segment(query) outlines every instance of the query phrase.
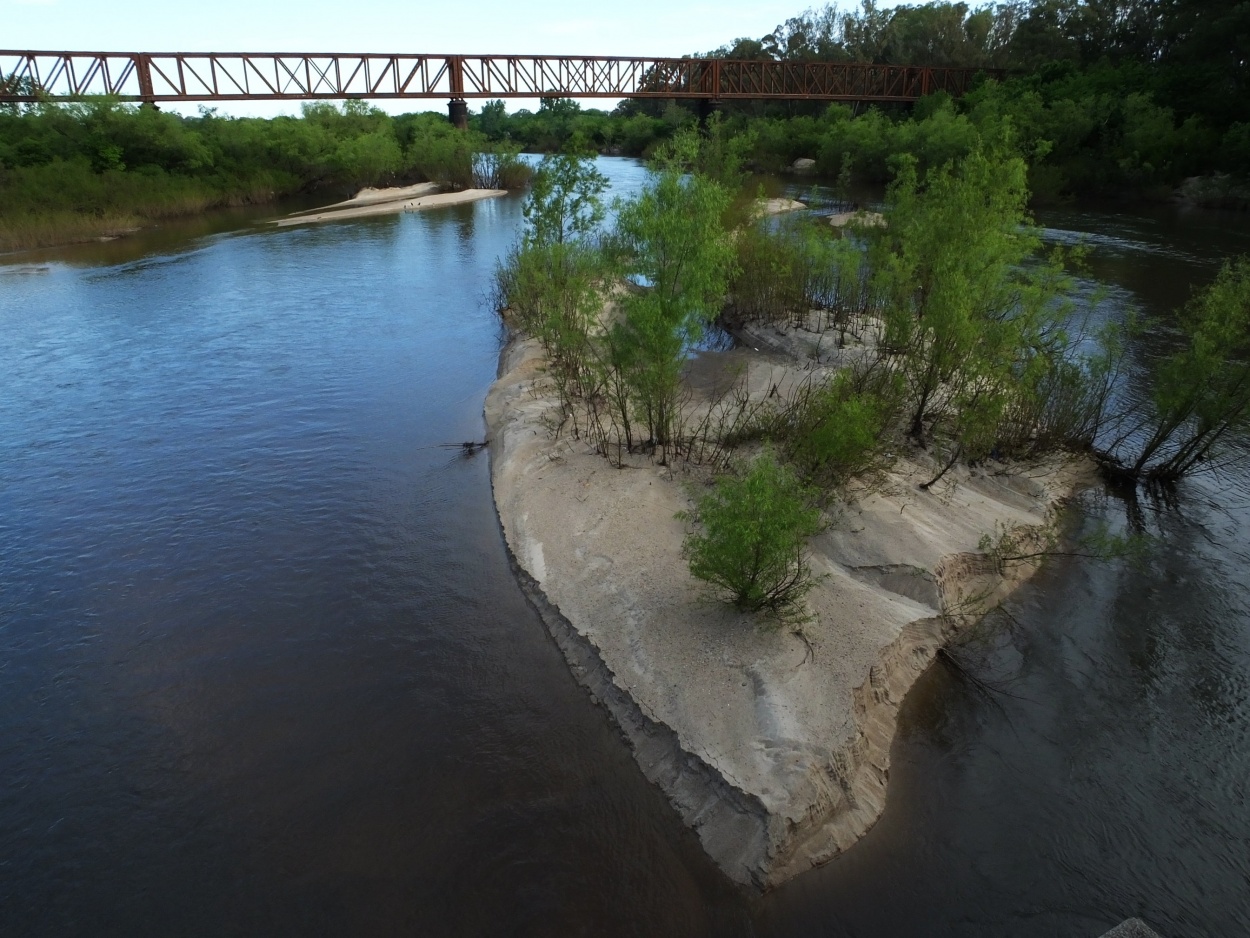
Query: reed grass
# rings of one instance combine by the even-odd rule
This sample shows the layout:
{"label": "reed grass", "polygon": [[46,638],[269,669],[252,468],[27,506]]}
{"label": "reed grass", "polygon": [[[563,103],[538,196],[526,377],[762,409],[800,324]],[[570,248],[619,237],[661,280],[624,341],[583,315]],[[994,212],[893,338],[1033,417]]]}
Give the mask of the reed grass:
{"label": "reed grass", "polygon": [[104,215],[92,215],[69,211],[35,213],[0,216],[0,252],[10,252],[114,237],[127,233],[143,225],[145,219],[133,214],[115,213]]}

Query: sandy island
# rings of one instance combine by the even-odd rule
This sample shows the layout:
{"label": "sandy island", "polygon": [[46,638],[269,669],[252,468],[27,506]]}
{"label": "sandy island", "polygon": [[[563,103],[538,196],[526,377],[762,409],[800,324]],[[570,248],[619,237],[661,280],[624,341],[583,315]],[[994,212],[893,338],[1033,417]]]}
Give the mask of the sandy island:
{"label": "sandy island", "polygon": [[808,206],[803,202],[786,198],[770,198],[756,200],[753,215],[759,217],[778,215],[796,211],[805,210]]}
{"label": "sandy island", "polygon": [[320,208],[294,213],[284,218],[269,222],[279,227],[421,210],[460,204],[506,195],[508,190],[486,189],[468,189],[455,192],[442,192],[436,183],[423,183],[412,186],[382,189],[365,188],[351,199]]}
{"label": "sandy island", "polygon": [[[901,459],[881,485],[858,492],[811,545],[811,565],[824,578],[808,597],[811,622],[765,630],[757,618],[708,600],[680,554],[685,528],[673,515],[690,507],[687,468],[665,468],[640,455],[616,470],[585,441],[553,432],[561,413],[538,342],[514,335],[501,355],[500,376],[485,401],[496,503],[517,575],[580,682],[614,717],[645,775],[659,786],[723,871],[738,883],[765,890],[839,854],[867,831],[884,810],[890,749],[903,696],[945,643],[1033,571],[1028,565],[1004,571],[977,550],[981,536],[1008,528],[1041,536],[1084,470],[1058,465],[1015,474],[964,471],[927,493],[916,487],[932,471]],[[687,375],[695,407],[737,379],[759,397],[811,367],[835,367],[856,350],[832,350],[830,340],[796,328],[752,327],[741,336],[749,347],[695,359]]]}
{"label": "sandy island", "polygon": [[863,227],[885,227],[886,221],[881,213],[860,210],[858,211],[836,213],[828,216],[830,226],[839,228],[854,224]]}

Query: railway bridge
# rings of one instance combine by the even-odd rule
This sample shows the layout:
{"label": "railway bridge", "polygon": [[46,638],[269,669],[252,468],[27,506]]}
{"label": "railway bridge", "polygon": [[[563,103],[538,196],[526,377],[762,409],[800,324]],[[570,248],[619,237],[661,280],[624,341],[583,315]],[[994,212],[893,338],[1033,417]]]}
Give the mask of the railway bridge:
{"label": "railway bridge", "polygon": [[0,49],[0,104],[69,101],[98,96],[143,103],[365,99],[447,99],[452,122],[467,127],[468,99],[557,97],[697,100],[702,108],[713,109],[725,102],[747,100],[810,100],[866,103],[909,102],[939,90],[958,97],[968,91],[979,73],[1001,79],[999,70],[896,65],[689,58],[528,55],[61,52]]}

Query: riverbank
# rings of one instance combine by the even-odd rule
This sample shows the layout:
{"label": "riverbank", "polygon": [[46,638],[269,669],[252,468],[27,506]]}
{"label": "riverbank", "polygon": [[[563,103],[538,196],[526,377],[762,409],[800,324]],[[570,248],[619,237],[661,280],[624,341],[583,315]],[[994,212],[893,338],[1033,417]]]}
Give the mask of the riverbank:
{"label": "riverbank", "polygon": [[167,223],[179,222],[211,212],[270,204],[287,197],[290,193],[260,192],[244,196],[224,196],[218,193],[190,189],[171,198],[159,191],[153,192],[150,199],[137,195],[129,199],[119,199],[123,206],[97,211],[89,209],[57,209],[0,213],[0,253],[32,250],[98,241],[110,241]]}
{"label": "riverbank", "polygon": [[[878,485],[860,487],[811,546],[811,566],[822,577],[808,598],[809,622],[763,629],[759,620],[704,597],[680,553],[685,529],[675,513],[691,508],[688,486],[704,481],[699,469],[626,456],[622,469],[613,468],[584,442],[556,432],[561,413],[537,342],[514,335],[501,355],[500,377],[486,397],[495,501],[518,576],[579,679],[611,713],[645,775],[660,787],[721,869],[738,884],[764,891],[842,852],[866,832],[884,810],[891,744],[902,697],[945,644],[1034,571],[1030,564],[1004,570],[977,549],[984,536],[1007,530],[1036,542],[1052,527],[1057,507],[1076,485],[1080,473],[1058,464],[1015,473],[968,473],[928,494],[917,489],[926,467],[901,459]],[[696,361],[688,387],[693,396],[719,394],[735,368],[744,389],[757,399],[794,377],[791,357],[740,349]]]}
{"label": "riverbank", "polygon": [[[277,201],[279,196],[250,199],[242,203],[232,201],[213,203],[194,201],[181,208],[168,206],[152,215],[142,212],[93,214],[68,211],[13,215],[0,219],[0,253],[34,250],[65,245],[112,241],[165,224],[178,223],[212,211],[251,205],[261,212],[265,204]],[[474,189],[446,192],[436,183],[426,182],[408,186],[361,190],[353,198],[321,206],[303,209],[271,222],[275,227],[357,218],[456,205],[506,195],[508,190]]]}
{"label": "riverbank", "polygon": [[0,253],[4,253],[96,241],[114,240],[139,230],[151,221],[136,214],[126,213],[91,215],[73,212],[51,212],[49,213],[12,216],[0,219]]}
{"label": "riverbank", "polygon": [[216,210],[271,204],[299,192],[300,181],[269,173],[231,181],[196,178],[163,171],[144,172],[113,170],[95,172],[78,160],[18,169],[0,169],[0,253],[117,238],[144,228],[201,215]]}

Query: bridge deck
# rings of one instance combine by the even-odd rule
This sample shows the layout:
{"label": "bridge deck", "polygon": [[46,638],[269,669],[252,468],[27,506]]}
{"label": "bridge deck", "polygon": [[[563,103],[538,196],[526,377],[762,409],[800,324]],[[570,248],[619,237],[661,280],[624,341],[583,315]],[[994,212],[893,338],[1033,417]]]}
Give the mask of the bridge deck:
{"label": "bridge deck", "polygon": [[884,65],[638,57],[380,54],[194,53],[137,53],[0,51],[0,103],[29,103],[41,100],[69,100],[104,94],[124,101],[161,102],[340,99],[573,97],[578,98],[692,98],[714,100],[778,99],[878,102],[909,102],[941,89],[957,97],[969,90],[976,75],[1002,76],[995,70]]}

